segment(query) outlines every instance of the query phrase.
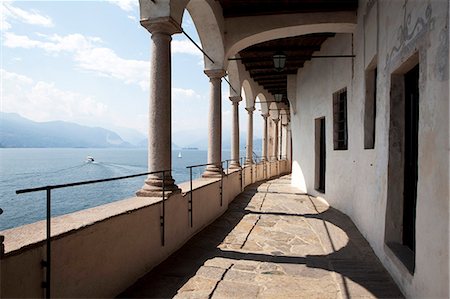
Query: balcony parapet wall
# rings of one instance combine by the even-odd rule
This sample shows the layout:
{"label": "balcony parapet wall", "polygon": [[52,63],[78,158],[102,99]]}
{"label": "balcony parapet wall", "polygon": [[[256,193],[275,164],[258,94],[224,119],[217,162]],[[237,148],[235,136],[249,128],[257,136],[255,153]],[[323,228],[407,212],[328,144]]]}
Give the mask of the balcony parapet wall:
{"label": "balcony parapet wall", "polygon": [[[162,203],[161,198],[135,197],[57,217],[52,218],[52,266],[51,297],[112,297],[118,295],[142,276],[167,258],[197,233],[211,223],[226,211],[230,202],[248,185],[283,174],[290,173],[290,161],[281,160],[251,165],[240,170],[230,170],[221,183],[221,178],[201,178],[193,181],[192,202],[192,228],[189,223],[188,202],[191,195],[189,182],[179,184],[181,193],[171,195],[165,202],[165,245],[161,246],[160,214]],[[45,291],[40,284],[46,279],[41,263],[46,253],[45,236],[45,220],[0,232],[4,237],[5,252],[1,257],[0,298],[23,297],[44,297]]]}

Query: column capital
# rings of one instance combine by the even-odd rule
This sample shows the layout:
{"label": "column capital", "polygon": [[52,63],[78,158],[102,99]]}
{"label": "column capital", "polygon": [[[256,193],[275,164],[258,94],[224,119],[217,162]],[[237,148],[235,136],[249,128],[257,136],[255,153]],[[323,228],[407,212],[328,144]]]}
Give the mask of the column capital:
{"label": "column capital", "polygon": [[230,101],[234,104],[238,104],[241,100],[242,102],[242,97],[240,96],[231,96],[229,97]]}
{"label": "column capital", "polygon": [[246,107],[248,108],[244,108],[248,111],[249,114],[253,113],[254,110],[255,112],[255,107]]}
{"label": "column capital", "polygon": [[272,119],[275,124],[279,124],[277,123],[281,120],[277,118],[276,119]]}
{"label": "column capital", "polygon": [[260,115],[266,120],[269,116],[269,113],[264,113]]}
{"label": "column capital", "polygon": [[225,76],[226,74],[225,70],[221,69],[215,69],[213,70],[204,70],[204,72],[210,79],[214,79],[218,78],[219,79]]}
{"label": "column capital", "polygon": [[171,17],[158,17],[158,18],[142,20],[140,22],[142,26],[148,30],[151,34],[160,33],[170,35],[177,33],[181,33],[182,31],[181,26]]}

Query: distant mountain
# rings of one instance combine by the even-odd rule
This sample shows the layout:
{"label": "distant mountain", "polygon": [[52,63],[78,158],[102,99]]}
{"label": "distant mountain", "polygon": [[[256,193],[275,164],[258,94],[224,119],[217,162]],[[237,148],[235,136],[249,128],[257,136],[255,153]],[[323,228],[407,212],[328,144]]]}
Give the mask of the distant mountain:
{"label": "distant mountain", "polygon": [[143,144],[147,145],[146,144],[147,140],[147,136],[138,131],[134,129],[121,127],[111,127],[110,129],[118,134],[124,141],[129,143],[135,146],[140,146]]}
{"label": "distant mountain", "polygon": [[94,147],[102,148],[111,147],[132,147],[130,143],[126,142],[115,132],[99,127],[89,127],[62,121],[40,122],[35,122],[13,113],[0,113],[0,147]]}

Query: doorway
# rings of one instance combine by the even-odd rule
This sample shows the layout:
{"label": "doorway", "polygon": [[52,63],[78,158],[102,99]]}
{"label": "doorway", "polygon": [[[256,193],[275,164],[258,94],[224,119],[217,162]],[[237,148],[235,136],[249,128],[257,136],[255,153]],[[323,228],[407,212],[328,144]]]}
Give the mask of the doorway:
{"label": "doorway", "polygon": [[419,118],[419,70],[418,55],[414,55],[411,59],[407,60],[403,66],[391,75],[390,106],[389,149],[388,176],[388,188],[385,225],[385,242],[392,251],[406,267],[410,273],[414,275],[415,265],[416,227],[416,212],[418,177]]}
{"label": "doorway", "polygon": [[325,187],[326,157],[326,147],[325,132],[326,134],[325,127],[325,118],[324,117],[315,119],[315,189],[320,192],[325,193]]}

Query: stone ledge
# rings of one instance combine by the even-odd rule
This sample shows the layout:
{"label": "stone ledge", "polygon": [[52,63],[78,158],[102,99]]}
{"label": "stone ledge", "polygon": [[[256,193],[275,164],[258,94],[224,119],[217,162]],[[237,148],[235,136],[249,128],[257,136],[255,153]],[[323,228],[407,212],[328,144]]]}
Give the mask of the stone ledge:
{"label": "stone ledge", "polygon": [[[82,210],[59,216],[52,217],[51,226],[51,235],[52,239],[57,239],[100,222],[144,208],[161,202],[161,198],[157,197],[133,197],[121,200]],[[42,245],[46,239],[46,220],[42,220],[37,222],[1,231],[0,232],[5,238],[4,242],[5,250],[4,257],[17,254],[25,250]],[[201,178],[193,180],[193,191],[197,190],[214,183],[220,181],[220,178]],[[190,192],[190,186],[189,181],[180,184],[179,186],[182,190],[183,196]]]}
{"label": "stone ledge", "polygon": [[[127,213],[131,213],[136,210],[153,205],[160,202],[160,198],[134,197],[130,198],[67,214],[59,216],[52,217],[51,226],[51,235],[52,239],[59,238],[84,228],[95,224]],[[0,234],[5,236],[5,256],[13,255],[31,247],[37,246],[46,241],[46,220],[42,220],[37,222],[1,231]]]}

